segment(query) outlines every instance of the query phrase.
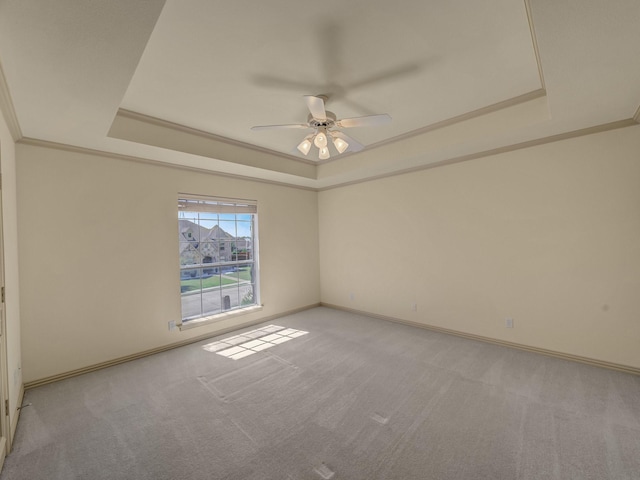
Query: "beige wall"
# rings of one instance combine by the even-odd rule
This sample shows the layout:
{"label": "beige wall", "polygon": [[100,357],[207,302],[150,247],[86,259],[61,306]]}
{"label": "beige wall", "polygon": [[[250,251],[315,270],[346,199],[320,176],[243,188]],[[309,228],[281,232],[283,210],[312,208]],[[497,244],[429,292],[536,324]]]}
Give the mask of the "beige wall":
{"label": "beige wall", "polygon": [[[321,192],[319,197],[321,300],[326,303],[531,346],[640,368],[640,125],[544,145],[467,162]],[[505,317],[513,317],[515,328],[505,329]]]}
{"label": "beige wall", "polygon": [[2,212],[4,255],[3,261],[4,267],[6,294],[6,335],[7,349],[6,356],[8,379],[9,409],[9,422],[14,430],[18,414],[17,410],[22,383],[21,356],[21,337],[18,256],[17,211],[15,144],[3,117],[0,113],[0,172],[2,176]]}
{"label": "beige wall", "polygon": [[[317,198],[315,192],[61,150],[18,144],[18,198],[24,380],[28,382],[173,343],[250,321],[315,304],[319,301]],[[168,331],[167,322],[181,318],[177,250],[177,192],[258,200],[262,311],[187,331]]]}
{"label": "beige wall", "polygon": [[[640,299],[640,132],[640,127],[630,127],[467,162],[316,193],[303,190],[22,144],[17,145],[23,366],[26,382],[125,356],[316,303],[323,302],[488,337],[640,368]],[[168,332],[167,322],[180,318],[175,225],[177,191],[259,200],[261,270],[263,311],[195,330]],[[515,329],[504,328],[504,317],[514,317]]]}

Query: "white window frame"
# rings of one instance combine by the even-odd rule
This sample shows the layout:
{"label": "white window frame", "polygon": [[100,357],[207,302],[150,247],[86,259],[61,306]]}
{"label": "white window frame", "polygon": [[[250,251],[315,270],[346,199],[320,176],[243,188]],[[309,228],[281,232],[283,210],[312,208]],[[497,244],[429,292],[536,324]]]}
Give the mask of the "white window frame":
{"label": "white window frame", "polygon": [[[213,263],[194,263],[183,265],[179,262],[179,272],[180,282],[182,286],[183,272],[195,269],[218,269],[233,268],[240,265],[253,264],[253,304],[242,306],[238,297],[238,305],[229,309],[224,309],[222,292],[225,286],[220,285],[221,290],[220,307],[219,311],[205,312],[202,301],[203,289],[201,284],[200,290],[201,306],[201,316],[192,316],[185,318],[183,311],[183,291],[180,292],[181,308],[181,319],[179,326],[181,330],[195,327],[223,320],[233,316],[247,314],[261,309],[260,297],[259,246],[257,201],[180,193],[178,197],[178,232],[179,240],[178,257],[180,261],[181,251],[180,243],[182,243],[180,227],[180,219],[188,219],[181,216],[181,212],[197,213],[198,219],[197,225],[200,225],[199,212],[219,214],[248,214],[252,215],[251,230],[252,258],[248,260],[235,260],[214,261]],[[235,222],[239,223],[236,217]]]}

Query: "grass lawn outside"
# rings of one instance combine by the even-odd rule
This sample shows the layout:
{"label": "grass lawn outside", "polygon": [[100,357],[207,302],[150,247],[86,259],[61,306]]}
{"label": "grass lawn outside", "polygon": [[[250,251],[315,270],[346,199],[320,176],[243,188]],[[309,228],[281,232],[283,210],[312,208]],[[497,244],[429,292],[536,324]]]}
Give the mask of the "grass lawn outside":
{"label": "grass lawn outside", "polygon": [[[201,279],[196,278],[192,279],[185,279],[181,280],[181,293],[186,293],[191,291],[216,287],[234,284],[241,282],[251,282],[251,266],[242,266],[237,271],[226,273],[219,275],[215,274],[209,277]],[[202,279],[202,284],[200,283]]]}
{"label": "grass lawn outside", "polygon": [[202,278],[202,284],[200,283],[201,279],[197,279],[181,280],[181,292],[183,293],[195,290],[204,289],[213,287],[217,287],[221,285],[228,285],[237,283],[237,281],[233,279],[223,276],[222,278],[218,275],[214,275],[207,278]]}
{"label": "grass lawn outside", "polygon": [[251,281],[251,267],[244,267],[240,269],[237,273],[240,280]]}

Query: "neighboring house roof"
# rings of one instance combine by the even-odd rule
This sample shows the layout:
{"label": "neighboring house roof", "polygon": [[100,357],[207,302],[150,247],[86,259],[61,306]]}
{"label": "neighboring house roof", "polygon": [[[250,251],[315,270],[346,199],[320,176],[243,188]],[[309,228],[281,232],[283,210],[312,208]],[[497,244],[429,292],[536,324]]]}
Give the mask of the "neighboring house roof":
{"label": "neighboring house roof", "polygon": [[[242,247],[238,246],[237,248],[246,248],[246,241],[242,238],[237,239],[225,231],[217,225],[210,229],[208,229],[189,220],[183,219],[179,219],[179,243],[180,253],[184,252],[193,246],[192,243],[207,242],[217,242],[223,240],[233,240],[236,242],[244,242]],[[192,232],[192,238],[188,237],[188,232]]]}
{"label": "neighboring house roof", "polygon": [[[212,229],[205,229],[208,233],[206,239],[211,239],[211,240],[215,239],[222,240],[233,240],[234,238],[233,236],[225,231],[216,224]],[[204,236],[202,239],[205,240]]]}

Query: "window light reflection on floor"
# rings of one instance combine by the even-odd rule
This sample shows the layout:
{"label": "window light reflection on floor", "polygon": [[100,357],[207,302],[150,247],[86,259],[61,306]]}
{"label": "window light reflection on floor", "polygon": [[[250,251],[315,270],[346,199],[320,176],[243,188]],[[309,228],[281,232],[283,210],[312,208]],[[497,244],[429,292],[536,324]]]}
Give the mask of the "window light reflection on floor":
{"label": "window light reflection on floor", "polygon": [[263,327],[202,346],[203,349],[235,360],[251,355],[309,333],[307,332],[275,325],[270,325]]}

